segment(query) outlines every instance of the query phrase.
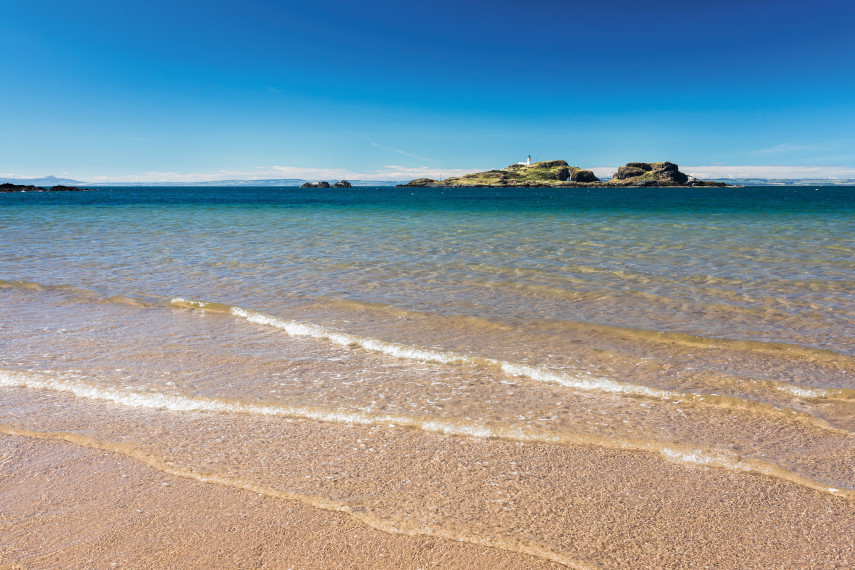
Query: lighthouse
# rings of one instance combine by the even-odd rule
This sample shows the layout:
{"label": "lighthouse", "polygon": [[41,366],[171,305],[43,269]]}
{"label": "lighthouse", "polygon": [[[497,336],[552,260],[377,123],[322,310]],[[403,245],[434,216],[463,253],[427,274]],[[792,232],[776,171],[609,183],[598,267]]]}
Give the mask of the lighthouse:
{"label": "lighthouse", "polygon": [[526,165],[529,166],[531,165],[531,155],[529,154],[527,158]]}

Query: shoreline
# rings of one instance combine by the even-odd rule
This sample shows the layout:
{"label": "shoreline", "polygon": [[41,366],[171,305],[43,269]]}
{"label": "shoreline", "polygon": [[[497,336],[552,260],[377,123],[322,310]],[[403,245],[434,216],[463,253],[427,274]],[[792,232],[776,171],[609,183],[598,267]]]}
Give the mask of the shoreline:
{"label": "shoreline", "polygon": [[[855,564],[855,538],[846,530],[855,525],[855,504],[849,499],[830,495],[766,476],[669,461],[654,453],[607,449],[585,444],[554,445],[424,433],[404,428],[222,414],[155,411],[141,412],[42,392],[32,404],[40,411],[22,429],[5,424],[0,435],[0,496],[4,519],[0,532],[8,561],[28,565],[90,564],[89,552],[98,552],[105,560],[124,552],[130,566],[161,564],[205,567],[231,560],[226,566],[373,567],[514,568],[553,567],[551,560],[561,560],[566,567],[700,566],[751,567]],[[13,389],[5,403],[13,407],[33,398],[32,391]],[[69,417],[56,421],[60,409]]]}

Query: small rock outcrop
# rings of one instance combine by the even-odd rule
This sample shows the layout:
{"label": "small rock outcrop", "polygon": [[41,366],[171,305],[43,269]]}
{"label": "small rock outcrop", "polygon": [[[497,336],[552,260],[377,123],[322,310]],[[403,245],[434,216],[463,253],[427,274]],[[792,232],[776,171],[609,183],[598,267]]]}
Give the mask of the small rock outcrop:
{"label": "small rock outcrop", "polygon": [[0,192],[4,193],[15,192],[48,192],[77,191],[90,191],[92,189],[60,185],[49,188],[40,187],[32,185],[20,185],[9,183],[0,184]]}
{"label": "small rock outcrop", "polygon": [[414,187],[430,187],[437,186],[441,185],[440,182],[434,179],[426,178],[419,178],[411,181],[406,184],[399,186]]}
{"label": "small rock outcrop", "polygon": [[344,180],[340,180],[340,181],[333,184],[332,187],[335,188],[350,188],[353,186],[348,181]]}
{"label": "small rock outcrop", "polygon": [[570,180],[574,182],[589,183],[599,183],[600,179],[590,170],[577,169],[571,174]]}
{"label": "small rock outcrop", "polygon": [[676,164],[667,161],[658,163],[631,162],[619,168],[611,180],[605,183],[608,186],[625,187],[623,186],[644,187],[696,186],[726,186],[726,183],[702,181],[692,178],[681,172]]}
{"label": "small rock outcrop", "polygon": [[331,187],[329,183],[325,181],[315,182],[316,183],[307,182],[301,185],[300,188],[329,188]]}

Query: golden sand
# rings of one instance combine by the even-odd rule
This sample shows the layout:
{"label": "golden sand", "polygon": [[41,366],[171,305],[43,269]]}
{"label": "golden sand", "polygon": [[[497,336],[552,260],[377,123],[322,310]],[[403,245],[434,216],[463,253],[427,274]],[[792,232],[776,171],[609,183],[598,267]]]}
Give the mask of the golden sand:
{"label": "golden sand", "polygon": [[401,568],[545,568],[558,566],[536,558],[455,541],[387,533],[367,527],[347,515],[309,507],[297,501],[272,498],[255,493],[164,474],[144,464],[118,454],[89,449],[64,442],[3,435],[0,439],[0,563],[9,567],[147,568],[154,567],[211,568],[219,567],[308,568],[364,567]]}
{"label": "golden sand", "polygon": [[[2,561],[32,567],[229,567],[532,568],[550,565],[549,556],[571,567],[717,567],[722,568],[847,567],[855,563],[855,506],[851,501],[762,476],[669,464],[654,454],[616,451],[584,446],[554,446],[426,435],[412,430],[371,432],[365,428],[304,422],[279,425],[275,434],[261,427],[254,437],[276,436],[284,457],[298,448],[318,450],[317,457],[306,459],[328,493],[360,506],[337,513],[330,502],[312,502],[311,484],[295,501],[276,491],[274,483],[241,490],[239,480],[206,475],[199,466],[176,469],[174,458],[152,454],[132,456],[90,447],[98,440],[79,438],[77,445],[55,437],[0,436],[0,486]],[[366,463],[343,451],[358,441],[383,448],[385,453]],[[432,510],[444,511],[436,528],[407,526],[401,514],[423,519]],[[297,480],[284,463],[266,466],[284,479]],[[511,551],[516,544],[522,552],[540,545],[543,554],[534,557]],[[258,466],[245,465],[242,470],[248,478]],[[393,521],[385,531],[371,521]],[[333,457],[340,458],[325,470],[320,466]],[[459,530],[459,539],[441,534]],[[362,503],[354,497],[361,492],[368,497]],[[493,547],[473,544],[479,538]]]}

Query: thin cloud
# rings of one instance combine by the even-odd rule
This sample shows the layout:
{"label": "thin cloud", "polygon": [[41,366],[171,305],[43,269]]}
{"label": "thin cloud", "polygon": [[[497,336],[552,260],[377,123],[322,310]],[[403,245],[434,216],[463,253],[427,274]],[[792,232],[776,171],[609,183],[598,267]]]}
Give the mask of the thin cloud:
{"label": "thin cloud", "polygon": [[407,167],[395,165],[389,165],[380,170],[355,171],[339,169],[309,168],[285,166],[274,166],[275,171],[289,177],[313,180],[330,179],[381,180],[397,181],[423,177],[434,178],[446,178],[450,176],[457,176],[479,171],[475,169],[440,169],[433,167]]}
{"label": "thin cloud", "polygon": [[601,166],[599,167],[592,167],[587,169],[590,170],[600,179],[610,179],[617,171],[619,167],[607,166]]}
{"label": "thin cloud", "polygon": [[751,154],[771,154],[793,152],[803,152],[826,151],[836,148],[832,145],[800,145],[789,143],[782,143],[769,148],[755,150],[748,153]]}
{"label": "thin cloud", "polygon": [[793,166],[759,165],[732,166],[726,165],[710,165],[708,166],[685,166],[680,169],[687,174],[700,178],[756,178],[779,179],[794,179],[855,178],[855,167],[843,166]]}
{"label": "thin cloud", "polygon": [[425,157],[417,155],[398,149],[387,147],[378,143],[371,141],[371,145],[377,148],[388,151],[397,153],[414,159],[432,163],[437,163],[438,161]]}
{"label": "thin cloud", "polygon": [[41,178],[44,176],[37,176],[28,174],[12,173],[0,173],[0,177],[4,178],[23,179],[28,179]]}
{"label": "thin cloud", "polygon": [[93,183],[156,183],[179,182],[183,183],[208,182],[226,180],[241,180],[292,179],[316,181],[323,180],[356,180],[401,181],[424,177],[439,179],[475,172],[479,169],[439,169],[431,167],[406,167],[394,165],[385,166],[380,169],[360,171],[338,168],[322,168],[280,165],[257,167],[253,170],[221,170],[192,173],[184,173],[172,171],[152,171],[119,175],[107,175],[75,176],[74,178]]}

